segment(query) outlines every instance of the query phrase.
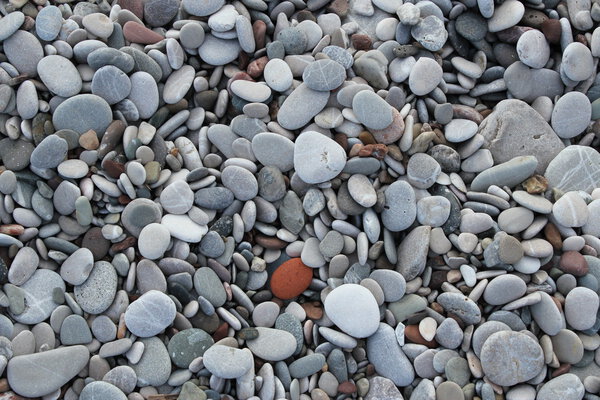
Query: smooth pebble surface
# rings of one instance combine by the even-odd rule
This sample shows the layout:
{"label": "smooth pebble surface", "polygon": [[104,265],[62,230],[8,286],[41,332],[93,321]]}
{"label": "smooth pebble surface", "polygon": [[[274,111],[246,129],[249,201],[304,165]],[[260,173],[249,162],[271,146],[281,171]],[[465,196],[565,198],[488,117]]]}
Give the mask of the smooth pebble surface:
{"label": "smooth pebble surface", "polygon": [[344,400],[600,400],[600,2],[596,0],[307,0],[32,0],[0,0],[0,400]]}

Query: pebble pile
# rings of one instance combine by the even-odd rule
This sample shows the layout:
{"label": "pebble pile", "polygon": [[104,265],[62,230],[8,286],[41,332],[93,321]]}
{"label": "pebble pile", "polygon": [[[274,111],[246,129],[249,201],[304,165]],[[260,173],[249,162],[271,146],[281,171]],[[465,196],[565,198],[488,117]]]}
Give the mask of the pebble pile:
{"label": "pebble pile", "polygon": [[600,136],[600,0],[584,0],[114,0],[0,0],[0,399],[87,400],[345,400],[600,400]]}

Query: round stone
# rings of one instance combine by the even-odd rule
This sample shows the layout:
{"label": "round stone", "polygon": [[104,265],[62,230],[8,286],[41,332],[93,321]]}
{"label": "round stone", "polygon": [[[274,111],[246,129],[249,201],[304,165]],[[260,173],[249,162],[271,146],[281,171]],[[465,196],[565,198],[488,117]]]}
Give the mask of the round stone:
{"label": "round stone", "polygon": [[209,267],[203,267],[196,270],[193,280],[194,282],[194,287],[197,293],[206,299],[215,307],[219,307],[223,305],[227,298],[226,292],[218,275]]}
{"label": "round stone", "polygon": [[170,74],[165,83],[165,85],[162,93],[165,103],[170,104],[174,104],[180,101],[186,94],[192,86],[195,75],[195,71],[193,67],[189,65],[185,65],[171,74]]}
{"label": "round stone", "polygon": [[248,350],[243,350],[218,344],[214,344],[203,355],[204,366],[214,375],[223,379],[233,379],[241,377],[249,371],[253,366],[253,360],[252,353]]}
{"label": "round stone", "polygon": [[123,392],[123,393],[128,394],[132,392],[137,385],[137,376],[134,370],[129,366],[122,365],[124,366],[118,366],[112,369],[103,376],[103,381],[115,386]]}
{"label": "round stone", "polygon": [[444,27],[444,23],[438,16],[430,15],[422,19],[415,25],[412,27],[411,32],[412,37],[416,40],[426,49],[433,52],[440,50],[444,45],[448,37],[448,33]]}
{"label": "round stone", "polygon": [[41,44],[35,36],[27,31],[23,30],[18,30],[3,41],[3,50],[10,63],[19,73],[34,77],[37,75],[37,65],[44,56],[44,52]]}
{"label": "round stone", "polygon": [[451,204],[449,200],[442,196],[433,196],[429,197],[424,197],[417,202],[417,219],[420,224],[435,227],[440,227],[447,221],[451,210]]}
{"label": "round stone", "polygon": [[523,63],[532,68],[543,68],[549,60],[550,54],[550,47],[543,33],[535,29],[524,32],[518,40],[516,48],[519,58]]}
{"label": "round stone", "polygon": [[580,92],[573,91],[561,96],[555,105],[552,112],[551,123],[553,129],[560,138],[569,139],[574,137],[585,131],[591,119],[591,113],[592,111],[590,102],[587,96]]}
{"label": "round stone", "polygon": [[160,196],[160,202],[163,208],[168,212],[172,214],[185,214],[192,208],[194,201],[194,194],[187,183],[183,180],[177,180],[164,188]]}
{"label": "round stone", "polygon": [[188,368],[191,362],[195,359],[202,356],[209,347],[213,345],[214,342],[211,336],[202,329],[192,328],[183,330],[175,334],[168,343],[168,352],[174,364],[181,368]]}
{"label": "round stone", "polygon": [[261,327],[257,327],[258,337],[254,339],[245,341],[247,345],[253,354],[267,361],[281,361],[293,355],[296,349],[296,340],[292,334],[284,330]]}
{"label": "round stone", "polygon": [[209,34],[207,34],[203,43],[198,49],[198,53],[202,60],[207,63],[215,66],[224,65],[229,63],[237,58],[240,52],[240,46],[238,40],[221,39]]}
{"label": "round stone", "polygon": [[503,3],[498,7],[496,7],[492,16],[488,21],[488,28],[490,32],[498,32],[516,25],[522,18],[525,12],[525,8],[523,4],[518,1],[511,0]]}
{"label": "round stone", "polygon": [[65,140],[56,135],[50,135],[40,142],[31,155],[31,165],[37,168],[55,168],[65,159],[68,149],[68,145]]}
{"label": "round stone", "polygon": [[548,181],[549,187],[558,189],[563,192],[578,190],[582,190],[591,193],[592,190],[600,186],[600,154],[593,148],[586,146],[571,145],[564,148],[549,164],[544,175]]}
{"label": "round stone", "polygon": [[105,132],[107,128],[112,120],[112,111],[109,104],[105,100],[98,96],[91,94],[82,94],[69,98],[60,104],[56,109],[52,118],[52,122],[56,130],[67,129],[72,130],[82,134],[91,129],[97,132]]}
{"label": "round stone", "polygon": [[584,353],[583,343],[577,334],[571,330],[565,329],[561,329],[557,334],[551,337],[552,347],[559,362],[563,363],[576,364],[582,360]]}
{"label": "round stone", "polygon": [[476,123],[470,120],[464,119],[454,119],[445,126],[445,130],[444,134],[446,139],[450,142],[454,143],[458,143],[463,142],[471,138],[477,133],[478,127]]}
{"label": "round stone", "polygon": [[446,312],[451,313],[459,317],[464,322],[467,324],[477,324],[481,319],[481,312],[476,303],[469,298],[459,293],[450,292],[446,292],[439,295],[436,301],[443,307]]}
{"label": "round stone", "polygon": [[91,84],[92,93],[104,99],[110,104],[115,104],[124,99],[130,94],[131,88],[131,82],[127,74],[120,69],[111,65],[110,65],[99,68],[94,74]]}
{"label": "round stone", "polygon": [[379,328],[379,312],[376,300],[369,290],[362,286],[355,284],[345,284],[336,288],[327,295],[324,303],[325,311],[330,319],[344,332],[356,338],[362,338],[371,336]]}
{"label": "round stone", "polygon": [[170,242],[170,234],[169,230],[160,224],[156,223],[152,223],[147,225],[141,230],[138,241],[138,248],[141,255],[149,259],[154,260],[162,257],[169,246]]}
{"label": "round stone", "polygon": [[270,88],[276,91],[281,92],[285,91],[291,87],[293,80],[293,75],[291,70],[287,63],[281,59],[271,59],[265,66],[263,73],[265,81]]}
{"label": "round stone", "polygon": [[346,163],[346,154],[344,150],[338,143],[322,134],[314,131],[305,131],[296,139],[294,153],[294,167],[298,175],[304,182],[312,184],[325,182],[330,180],[337,176],[342,170]]}
{"label": "round stone", "polygon": [[[42,81],[51,92],[59,96],[67,98],[77,95],[81,91],[82,85],[82,79],[77,69],[70,60],[59,55],[50,55],[41,59],[37,65],[37,69],[39,76]],[[45,7],[43,10],[54,7]]]}
{"label": "round stone", "polygon": [[495,305],[503,305],[519,298],[525,294],[527,289],[525,282],[520,278],[514,275],[506,274],[508,275],[502,275],[492,279],[486,287],[484,293],[484,299],[488,304]]}
{"label": "round stone", "polygon": [[338,88],[344,81],[346,77],[346,72],[344,67],[336,61],[329,59],[322,59],[309,64],[304,70],[302,77],[305,84],[311,89],[319,91],[329,91]]}
{"label": "round stone", "polygon": [[143,354],[137,364],[131,365],[137,376],[137,386],[143,387],[146,386],[160,386],[166,383],[171,373],[171,364],[168,352],[162,340],[157,337],[149,337],[151,338],[139,339],[139,341],[143,346]]}
{"label": "round stone", "polygon": [[155,113],[159,105],[159,94],[155,79],[149,73],[142,71],[138,71],[130,76],[131,88],[128,98],[134,104],[138,111],[140,119],[148,119]]}
{"label": "round stone", "polygon": [[306,49],[308,40],[304,32],[300,29],[296,27],[288,27],[281,30],[277,35],[276,39],[284,45],[285,51],[287,55],[295,55],[302,54]]}
{"label": "round stone", "polygon": [[536,397],[537,400],[552,400],[556,399],[573,400],[581,400],[585,394],[585,388],[580,379],[577,375],[571,373],[567,373],[552,379],[543,385],[539,390]]}
{"label": "round stone", "polygon": [[148,199],[135,199],[126,206],[121,215],[122,224],[130,233],[136,237],[139,237],[142,229],[148,224],[160,222],[162,214],[161,208],[154,202]]}
{"label": "round stone", "polygon": [[58,305],[53,300],[53,293],[56,288],[64,292],[66,288],[64,282],[58,274],[50,270],[44,269],[37,269],[29,279],[20,287],[24,291],[25,309],[22,313],[16,315],[12,315],[15,321],[25,324],[33,325],[42,322],[47,319]]}
{"label": "round stone", "polygon": [[410,158],[407,165],[407,177],[410,183],[415,187],[421,189],[427,189],[433,185],[441,172],[441,166],[434,158],[424,153],[417,153]]}
{"label": "round stone", "polygon": [[277,122],[284,128],[292,130],[302,128],[311,121],[313,117],[317,115],[326,105],[329,98],[329,92],[312,90],[304,83],[294,89],[292,93],[287,97],[279,109],[277,116]]}
{"label": "round stone", "polygon": [[[588,79],[594,72],[593,59],[590,49],[585,45],[576,41],[571,43],[564,49],[560,66],[561,70],[567,77],[573,81],[580,81]],[[572,93],[582,93],[578,92],[569,92]]]}
{"label": "round stone", "polygon": [[105,261],[98,261],[95,264],[87,280],[82,284],[74,287],[74,293],[75,299],[81,308],[86,312],[90,314],[100,314],[106,310],[112,304],[117,288],[117,274],[113,266],[109,263]]}
{"label": "round stone", "polygon": [[176,314],[176,308],[172,299],[163,293],[155,290],[152,290],[145,293],[127,307],[125,314],[125,323],[128,329],[135,335],[141,337],[150,337],[156,335],[172,324]]}
{"label": "round stone", "polygon": [[258,182],[252,173],[248,170],[240,166],[230,165],[223,169],[221,176],[221,181],[225,187],[232,191],[232,192],[237,199],[243,201],[250,200],[257,196],[258,192]]}
{"label": "round stone", "polygon": [[483,345],[481,352],[481,364],[483,371],[489,380],[497,385],[506,386],[512,386],[529,380],[535,377],[540,373],[544,366],[544,355],[542,349],[536,340],[525,334],[517,332],[507,331],[501,331],[493,334],[487,339]]}
{"label": "round stone", "polygon": [[421,57],[416,62],[410,72],[409,79],[409,88],[416,96],[423,96],[429,93],[436,88],[442,79],[443,71],[440,65],[433,59],[425,57]]}
{"label": "round stone", "polygon": [[273,273],[270,282],[271,290],[274,295],[281,299],[286,300],[294,298],[298,296],[308,288],[312,280],[313,270],[302,263],[301,258],[293,258],[281,264]]}
{"label": "round stone", "polygon": [[275,133],[267,132],[256,134],[252,140],[252,149],[255,156],[259,162],[265,166],[274,166],[282,172],[286,172],[290,170],[294,167],[294,143],[286,137]]}
{"label": "round stone", "polygon": [[577,330],[586,330],[592,328],[596,321],[596,316],[599,306],[599,299],[597,293],[590,289],[583,287],[576,287],[567,294],[565,301],[565,316],[568,324],[573,328]]}
{"label": "round stone", "polygon": [[385,227],[390,231],[397,232],[404,230],[411,226],[415,219],[417,214],[416,199],[414,190],[409,183],[402,181],[396,181],[389,186],[385,192],[385,207],[382,213],[382,220]]}
{"label": "round stone", "polygon": [[[0,40],[3,41],[5,40],[15,33],[23,24],[25,20],[25,16],[22,12],[18,11],[14,11],[6,14],[0,21]],[[38,28],[38,24],[42,24],[42,28],[44,25],[43,19],[44,15],[41,10],[36,17],[36,32],[41,39],[41,37],[37,29]],[[62,16],[59,10],[59,28],[56,33],[57,35],[60,28],[60,22],[62,22]],[[49,8],[58,10],[58,8],[54,6],[49,6],[42,9],[44,10]],[[55,39],[56,35],[50,39],[49,40]]]}
{"label": "round stone", "polygon": [[357,119],[368,128],[378,130],[388,127],[393,121],[393,117],[392,108],[385,100],[375,93],[367,90],[364,90],[357,93],[352,100],[352,109]]}

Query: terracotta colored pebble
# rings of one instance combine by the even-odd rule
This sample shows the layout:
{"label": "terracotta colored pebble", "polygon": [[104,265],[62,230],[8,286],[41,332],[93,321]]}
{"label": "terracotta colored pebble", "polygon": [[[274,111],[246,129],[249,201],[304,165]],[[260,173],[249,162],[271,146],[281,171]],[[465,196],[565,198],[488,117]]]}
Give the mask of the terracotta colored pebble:
{"label": "terracotta colored pebble", "polygon": [[555,44],[559,43],[561,35],[562,29],[559,20],[552,19],[548,19],[541,24],[541,29],[546,38],[551,44]]}
{"label": "terracotta colored pebble", "polygon": [[419,331],[418,325],[409,325],[405,327],[405,337],[411,342],[424,345],[430,348],[436,348],[438,345],[435,340],[429,341],[425,340],[421,335]]}
{"label": "terracotta colored pebble", "polygon": [[579,252],[573,251],[567,251],[562,254],[560,258],[559,268],[566,273],[569,273],[577,277],[585,276],[589,271],[589,267],[587,262],[583,256]]}
{"label": "terracotta colored pebble", "polygon": [[276,269],[271,278],[271,289],[274,295],[282,299],[290,299],[299,295],[308,288],[311,282],[313,274],[312,269],[304,265],[300,258],[293,258],[283,263]]}
{"label": "terracotta colored pebble", "polygon": [[79,137],[79,143],[84,149],[89,150],[93,150],[97,149],[99,145],[99,141],[96,133],[92,130],[89,130],[83,134]]}
{"label": "terracotta colored pebble", "polygon": [[143,44],[154,44],[164,39],[164,37],[157,33],[149,29],[134,21],[128,21],[123,28],[123,33],[125,38],[130,42],[138,43]]}
{"label": "terracotta colored pebble", "polygon": [[562,239],[560,233],[555,225],[551,223],[547,223],[544,229],[544,235],[546,239],[550,242],[555,250],[560,250],[562,247]]}
{"label": "terracotta colored pebble", "polygon": [[367,50],[371,49],[372,45],[372,42],[369,36],[364,34],[353,34],[351,37],[351,42],[353,47],[358,50]]}
{"label": "terracotta colored pebble", "polygon": [[135,14],[138,18],[143,19],[144,9],[144,5],[142,1],[138,0],[119,0],[118,4],[122,9],[126,9],[130,11]]}
{"label": "terracotta colored pebble", "polygon": [[323,317],[323,307],[321,303],[317,302],[308,302],[302,304],[302,307],[306,313],[306,314],[309,319],[313,319],[317,320]]}
{"label": "terracotta colored pebble", "polygon": [[257,59],[253,61],[249,64],[247,68],[247,72],[251,77],[256,78],[257,78],[262,75],[263,72],[265,67],[269,60],[270,59],[266,56]]}
{"label": "terracotta colored pebble", "polygon": [[256,45],[256,50],[258,50],[264,48],[265,44],[265,39],[266,31],[267,27],[265,22],[261,20],[256,20],[252,25],[253,33]]}

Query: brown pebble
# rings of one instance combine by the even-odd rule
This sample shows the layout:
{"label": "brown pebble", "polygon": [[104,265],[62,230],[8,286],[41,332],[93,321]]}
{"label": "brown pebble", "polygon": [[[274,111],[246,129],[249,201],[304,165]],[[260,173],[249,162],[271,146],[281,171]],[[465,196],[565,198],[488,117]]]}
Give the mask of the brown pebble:
{"label": "brown pebble", "polygon": [[6,378],[2,378],[1,380],[0,378],[0,392],[5,392],[9,390],[10,388],[10,387]]}
{"label": "brown pebble", "polygon": [[103,162],[103,167],[107,174],[111,177],[115,179],[119,178],[121,174],[125,172],[125,165],[121,163],[117,162],[113,160],[107,160]]}
{"label": "brown pebble", "polygon": [[372,41],[370,37],[368,35],[364,34],[353,34],[351,37],[352,48],[353,47],[357,50],[370,50],[372,46]]}
{"label": "brown pebble", "polygon": [[79,137],[79,143],[81,147],[87,150],[93,150],[97,149],[99,145],[99,141],[96,132],[92,130],[89,130],[83,134]]}
{"label": "brown pebble", "polygon": [[261,76],[263,72],[265,67],[269,60],[267,56],[263,56],[253,61],[249,64],[247,68],[247,72],[251,77],[256,78],[260,77]]}
{"label": "brown pebble", "polygon": [[566,363],[562,363],[557,369],[552,372],[551,377],[554,378],[569,372],[571,367],[571,364]]}
{"label": "brown pebble", "polygon": [[355,143],[357,144],[354,144],[348,153],[348,157],[350,158],[358,156],[364,145],[360,143]]}
{"label": "brown pebble", "polygon": [[521,20],[522,24],[533,28],[540,29],[543,22],[547,20],[548,18],[544,13],[538,10],[534,10],[529,8],[526,8],[522,19]]}
{"label": "brown pebble", "polygon": [[131,236],[118,243],[113,244],[110,248],[111,252],[116,253],[120,252],[128,248],[135,246],[137,240],[135,237]]}
{"label": "brown pebble", "polygon": [[334,135],[334,139],[342,148],[346,150],[348,146],[348,137],[344,134],[339,133]]}
{"label": "brown pebble", "polygon": [[562,30],[559,20],[553,19],[548,19],[541,23],[541,29],[547,40],[552,44],[559,44]]}
{"label": "brown pebble", "polygon": [[375,144],[376,142],[373,136],[370,132],[366,131],[362,131],[359,135],[359,139],[361,140],[363,144],[367,145],[368,144]]}
{"label": "brown pebble", "polygon": [[310,302],[304,303],[301,305],[304,310],[305,311],[308,318],[317,320],[322,318],[323,314],[323,310],[322,305],[321,303],[314,301],[316,302]]}
{"label": "brown pebble", "polygon": [[265,38],[267,27],[265,22],[261,20],[256,20],[253,24],[252,26],[254,38],[255,39],[256,49],[257,50],[261,49],[265,47]]}
{"label": "brown pebble", "polygon": [[384,144],[370,144],[361,148],[358,153],[358,157],[366,157],[370,156],[375,158],[379,160],[383,160],[388,152],[387,146]]}
{"label": "brown pebble", "polygon": [[438,346],[437,342],[435,340],[428,341],[424,339],[421,335],[419,331],[418,325],[407,325],[404,332],[406,338],[411,342],[424,345],[430,348],[434,348]]}
{"label": "brown pebble", "polygon": [[223,322],[212,335],[213,340],[216,342],[228,336],[228,332],[229,326],[226,322]]}
{"label": "brown pebble", "polygon": [[123,34],[126,40],[130,42],[142,44],[154,44],[159,42],[165,38],[163,36],[148,28],[134,21],[128,21],[123,27]]}
{"label": "brown pebble", "polygon": [[559,231],[557,227],[550,222],[545,225],[544,230],[544,235],[546,239],[550,242],[555,250],[560,250],[562,247],[562,239]]}
{"label": "brown pebble", "polygon": [[346,381],[341,383],[338,387],[338,391],[345,394],[351,394],[355,392],[356,392],[356,386],[353,382],[349,381]]}
{"label": "brown pebble", "polygon": [[130,11],[138,17],[138,18],[143,19],[144,11],[143,13],[144,7],[144,3],[140,0],[119,0],[118,4],[122,9],[126,9]]}
{"label": "brown pebble", "polygon": [[592,247],[586,244],[583,247],[580,251],[581,254],[584,255],[588,255],[593,257],[597,257],[598,254],[596,250]]}
{"label": "brown pebble", "polygon": [[256,243],[268,249],[281,249],[287,246],[289,244],[282,240],[275,237],[271,237],[264,235],[257,234],[254,238]]}
{"label": "brown pebble", "polygon": [[296,15],[296,20],[297,18],[298,22],[301,22],[305,20],[309,20],[315,22],[317,21],[316,17],[314,15],[311,11],[305,10],[300,10]]}
{"label": "brown pebble", "polygon": [[471,107],[463,105],[457,104],[452,104],[453,112],[453,117],[456,118],[468,119],[478,124],[479,125],[483,121],[483,117],[478,111]]}
{"label": "brown pebble", "polygon": [[569,273],[577,277],[585,276],[589,271],[589,267],[587,262],[583,256],[579,252],[575,251],[567,251],[562,254],[560,258],[559,269],[566,273]]}
{"label": "brown pebble", "polygon": [[15,236],[21,235],[24,232],[25,228],[21,225],[15,224],[10,224],[6,225],[0,225],[0,233]]}
{"label": "brown pebble", "polygon": [[121,314],[119,318],[119,321],[117,329],[117,339],[121,339],[125,338],[127,330],[127,327],[125,323],[125,320],[124,315],[126,314]]}

